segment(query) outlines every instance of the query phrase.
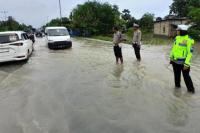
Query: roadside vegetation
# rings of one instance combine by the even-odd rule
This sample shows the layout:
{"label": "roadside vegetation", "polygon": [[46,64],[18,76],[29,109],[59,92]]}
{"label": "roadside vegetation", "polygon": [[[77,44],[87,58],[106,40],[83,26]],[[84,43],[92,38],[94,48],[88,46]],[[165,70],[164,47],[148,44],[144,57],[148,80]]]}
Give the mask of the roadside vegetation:
{"label": "roadside vegetation", "polygon": [[[170,15],[177,17],[186,17],[190,19],[193,26],[189,30],[189,34],[196,40],[200,41],[200,0],[174,0],[169,10],[169,15],[163,18],[156,16],[151,13],[145,13],[140,19],[136,19],[127,8],[120,12],[118,5],[112,5],[107,2],[105,3],[93,0],[95,1],[88,1],[82,4],[77,5],[71,12],[69,17],[63,17],[62,19],[56,18],[52,20],[43,26],[43,28],[47,26],[64,26],[71,30],[69,32],[75,36],[89,37],[108,41],[112,41],[112,27],[115,26],[121,27],[121,30],[124,30],[126,35],[128,39],[126,43],[130,43],[132,38],[132,27],[134,22],[140,25],[143,34],[142,38],[143,44],[153,44],[157,45],[166,44],[171,44],[173,39],[171,38],[163,38],[154,36],[153,33],[154,21],[165,19]],[[0,31],[13,30],[25,30],[32,29],[32,26],[18,23],[13,17],[8,17],[8,19],[0,22]]]}
{"label": "roadside vegetation", "polygon": [[33,26],[28,25],[30,26],[23,24],[21,24],[17,21],[11,16],[9,16],[7,20],[1,21],[0,22],[0,31],[18,31],[16,30],[26,31],[33,28],[31,27]]}
{"label": "roadside vegetation", "polygon": [[178,17],[188,17],[191,21],[193,24],[193,25],[189,30],[189,34],[196,40],[200,41],[200,0],[173,0],[173,2],[171,6],[170,7],[170,14],[172,14]]}
{"label": "roadside vegetation", "polygon": [[[124,9],[121,13],[117,5],[111,5],[108,3],[103,3],[95,1],[89,1],[81,5],[78,5],[72,12],[70,17],[71,21],[71,29],[78,28],[82,32],[88,31],[90,37],[93,38],[108,41],[112,41],[112,29],[113,25],[121,27],[121,30],[125,30],[125,33],[127,37],[127,43],[131,43],[133,33],[132,26],[134,22],[140,25],[143,34],[142,38],[143,44],[151,44],[158,45],[173,44],[173,38],[166,38],[155,36],[154,37],[153,32],[154,20],[159,20],[166,19],[169,15],[164,18],[159,17],[155,17],[155,15],[151,13],[145,13],[140,20],[133,17],[128,9]],[[194,25],[189,29],[189,34],[196,40],[200,40],[200,28],[199,30],[200,24],[200,0],[188,0],[184,1],[180,0],[174,0],[170,8],[169,14],[178,17],[188,17]]]}
{"label": "roadside vegetation", "polygon": [[[147,45],[169,45],[173,43],[173,38],[172,38],[163,37],[155,36],[151,33],[147,32],[143,32],[142,39],[142,44]],[[92,36],[91,38],[100,40],[109,41],[111,42],[112,40],[112,34],[107,34],[109,35],[104,35]],[[123,42],[127,44],[132,44],[133,31],[131,27],[125,34],[127,39],[127,41]]]}

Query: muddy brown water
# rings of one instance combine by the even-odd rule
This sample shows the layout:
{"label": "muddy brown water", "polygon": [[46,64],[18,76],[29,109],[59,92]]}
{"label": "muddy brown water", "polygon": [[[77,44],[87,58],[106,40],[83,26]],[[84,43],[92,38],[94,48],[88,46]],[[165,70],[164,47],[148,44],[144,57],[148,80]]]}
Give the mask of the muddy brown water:
{"label": "muddy brown water", "polygon": [[199,47],[196,48],[191,71],[191,75],[197,92],[194,96],[188,94],[183,81],[181,90],[175,91],[174,86],[172,68],[168,64],[169,46],[143,46],[141,51],[143,60],[139,64],[135,59],[133,50],[130,45],[123,45],[124,65],[116,65],[113,53],[112,44],[106,42],[94,41],[83,39],[73,39],[73,49],[54,51],[48,50],[42,38],[36,41],[36,49],[33,54],[28,63],[19,62],[0,64],[0,133],[199,133],[200,129],[199,123],[200,119],[200,62]]}

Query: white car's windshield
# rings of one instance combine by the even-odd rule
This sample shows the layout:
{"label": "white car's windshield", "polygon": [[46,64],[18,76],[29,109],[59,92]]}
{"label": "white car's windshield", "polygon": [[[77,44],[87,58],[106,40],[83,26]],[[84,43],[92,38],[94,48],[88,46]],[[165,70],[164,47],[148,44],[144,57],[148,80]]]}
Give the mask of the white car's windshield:
{"label": "white car's windshield", "polygon": [[65,36],[70,34],[68,32],[67,29],[49,29],[47,32],[48,36]]}
{"label": "white car's windshield", "polygon": [[0,42],[1,44],[6,43],[14,42],[19,40],[18,35],[16,34],[3,34],[1,35],[0,36]]}

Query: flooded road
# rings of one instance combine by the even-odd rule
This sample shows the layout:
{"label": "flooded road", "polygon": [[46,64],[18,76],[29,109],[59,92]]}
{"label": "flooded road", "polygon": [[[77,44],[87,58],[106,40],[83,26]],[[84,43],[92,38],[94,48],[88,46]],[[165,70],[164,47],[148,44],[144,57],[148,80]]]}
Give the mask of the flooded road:
{"label": "flooded road", "polygon": [[45,47],[44,40],[40,39],[36,43],[36,47],[34,52],[28,63],[7,63],[0,66],[0,133],[199,133],[200,129],[199,123],[200,119],[200,56],[197,50],[194,59],[191,74],[196,90],[196,94],[192,96],[188,94],[184,82],[182,82],[182,87],[181,91],[175,91],[174,86],[172,68],[168,64],[169,46],[143,46],[141,51],[143,59],[140,64],[135,60],[133,49],[128,45],[123,45],[124,65],[116,65],[111,44],[104,42],[93,41],[78,39],[73,39],[73,48],[68,50],[52,51]]}

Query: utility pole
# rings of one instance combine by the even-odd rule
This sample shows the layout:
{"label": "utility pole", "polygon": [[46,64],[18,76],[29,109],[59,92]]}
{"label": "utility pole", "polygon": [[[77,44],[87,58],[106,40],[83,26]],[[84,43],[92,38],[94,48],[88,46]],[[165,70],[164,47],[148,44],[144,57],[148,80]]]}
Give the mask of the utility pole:
{"label": "utility pole", "polygon": [[62,24],[62,9],[61,4],[61,0],[59,0],[59,4],[60,16],[61,26]]}
{"label": "utility pole", "polygon": [[49,16],[47,16],[47,27],[49,24]]}
{"label": "utility pole", "polygon": [[2,14],[4,14],[5,21],[7,21],[7,17],[8,11],[1,11]]}
{"label": "utility pole", "polygon": [[7,22],[7,17],[8,11],[0,11],[0,13],[4,14],[4,20],[5,18],[4,22],[5,20],[4,24],[6,28],[7,27],[8,30],[8,26],[6,20]]}

